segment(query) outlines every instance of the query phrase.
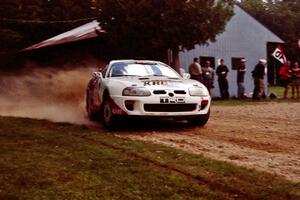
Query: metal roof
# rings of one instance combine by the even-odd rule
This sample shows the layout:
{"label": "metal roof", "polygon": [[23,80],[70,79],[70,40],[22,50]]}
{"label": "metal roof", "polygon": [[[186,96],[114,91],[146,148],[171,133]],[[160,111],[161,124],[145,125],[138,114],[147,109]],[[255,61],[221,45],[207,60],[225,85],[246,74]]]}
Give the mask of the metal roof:
{"label": "metal roof", "polygon": [[55,45],[61,44],[78,41],[97,37],[99,32],[100,33],[104,33],[106,32],[102,29],[97,20],[88,23],[56,36],[33,45],[23,49],[20,51],[27,51]]}

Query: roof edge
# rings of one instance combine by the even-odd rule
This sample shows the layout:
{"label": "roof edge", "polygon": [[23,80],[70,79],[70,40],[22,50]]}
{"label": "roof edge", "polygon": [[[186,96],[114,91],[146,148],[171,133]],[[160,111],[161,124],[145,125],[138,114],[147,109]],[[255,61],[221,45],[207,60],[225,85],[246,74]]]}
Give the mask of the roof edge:
{"label": "roof edge", "polygon": [[244,9],[239,5],[238,4],[237,2],[234,6],[236,6],[246,13],[247,15],[257,22],[262,26],[272,33],[279,39],[283,42],[280,43],[285,43],[285,41],[280,37],[272,31],[265,25],[257,19],[251,14]]}

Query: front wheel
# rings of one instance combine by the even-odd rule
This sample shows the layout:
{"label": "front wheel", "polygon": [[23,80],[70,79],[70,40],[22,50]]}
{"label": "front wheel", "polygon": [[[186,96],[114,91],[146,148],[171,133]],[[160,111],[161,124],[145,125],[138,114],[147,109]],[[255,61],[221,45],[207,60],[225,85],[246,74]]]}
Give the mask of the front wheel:
{"label": "front wheel", "polygon": [[111,103],[109,100],[110,99],[106,99],[105,101],[104,99],[103,105],[101,111],[101,118],[103,125],[107,128],[111,128],[113,126],[114,122],[114,116],[112,112],[112,108]]}
{"label": "front wheel", "polygon": [[203,126],[208,122],[210,114],[210,109],[207,114],[201,115],[193,116],[187,119],[188,123],[195,126]]}

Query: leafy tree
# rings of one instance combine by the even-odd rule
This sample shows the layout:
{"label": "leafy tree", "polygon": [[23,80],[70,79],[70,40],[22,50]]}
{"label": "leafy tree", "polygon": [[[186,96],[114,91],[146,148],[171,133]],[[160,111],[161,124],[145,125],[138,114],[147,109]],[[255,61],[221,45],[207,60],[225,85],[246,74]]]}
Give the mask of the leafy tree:
{"label": "leafy tree", "polygon": [[[216,35],[222,32],[225,28],[225,24],[233,14],[231,1],[213,0],[109,0],[23,0],[1,0],[0,7],[0,29],[7,29],[21,34],[27,45],[37,42],[75,27],[81,25],[83,21],[78,22],[64,23],[54,22],[52,21],[71,20],[81,18],[87,18],[99,15],[99,20],[108,32],[107,37],[108,44],[115,49],[120,50],[120,55],[136,56],[143,55],[157,57],[168,49],[172,49],[174,57],[176,70],[178,67],[178,51],[184,49],[191,49],[197,44],[204,44],[209,40],[214,40]],[[7,19],[15,19],[15,21],[4,21]],[[31,20],[33,22],[25,22]]]}
{"label": "leafy tree", "polygon": [[[0,34],[1,38],[0,55],[2,59],[0,61],[0,67],[9,68],[14,62],[16,52],[24,47],[43,40],[61,33],[83,24],[83,23],[91,21],[90,17],[96,17],[96,12],[92,8],[94,0],[19,0],[0,0]],[[87,18],[86,20],[77,21],[76,19],[84,19]]]}
{"label": "leafy tree", "polygon": [[178,71],[179,65],[178,54],[180,50],[193,48],[197,44],[205,44],[209,40],[215,41],[216,35],[224,31],[225,25],[233,14],[232,5],[229,1],[201,0],[110,0],[100,1],[101,13],[99,19],[107,31],[108,42],[127,56],[148,55],[156,55],[157,51],[160,54],[168,49],[172,49],[173,53],[173,67]]}
{"label": "leafy tree", "polygon": [[22,42],[23,38],[23,36],[18,32],[14,31],[10,29],[0,29],[0,43],[2,47],[18,47],[21,42]]}
{"label": "leafy tree", "polygon": [[[79,1],[77,0],[1,0],[0,7],[0,28],[12,29],[12,30],[20,32],[24,35],[24,39],[29,43],[34,43],[58,34],[65,31],[69,30],[82,24],[82,23],[91,21],[90,17],[95,17],[95,12],[92,12],[92,0]],[[84,19],[87,18],[87,20],[78,21],[75,19]],[[61,21],[67,21],[65,22],[59,22]],[[72,20],[75,20],[73,23]],[[66,20],[70,20],[69,22]]]}
{"label": "leafy tree", "polygon": [[16,19],[29,20],[42,20],[46,21],[59,20],[69,20],[88,17],[93,17],[95,13],[91,12],[92,7],[94,0],[79,0],[81,1],[75,0],[1,0],[0,7],[0,18]]}

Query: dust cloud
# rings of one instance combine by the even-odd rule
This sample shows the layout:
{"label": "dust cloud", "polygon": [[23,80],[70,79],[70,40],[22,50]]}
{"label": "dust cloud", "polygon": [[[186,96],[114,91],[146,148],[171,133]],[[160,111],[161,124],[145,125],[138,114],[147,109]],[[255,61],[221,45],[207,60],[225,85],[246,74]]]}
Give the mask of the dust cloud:
{"label": "dust cloud", "polygon": [[18,72],[0,75],[0,115],[3,116],[29,117],[30,118],[46,119],[56,122],[67,122],[81,124],[90,124],[85,109],[85,101],[86,87],[93,71],[97,70],[97,65],[65,66],[57,67],[53,68],[49,67],[38,67],[31,64]]}

